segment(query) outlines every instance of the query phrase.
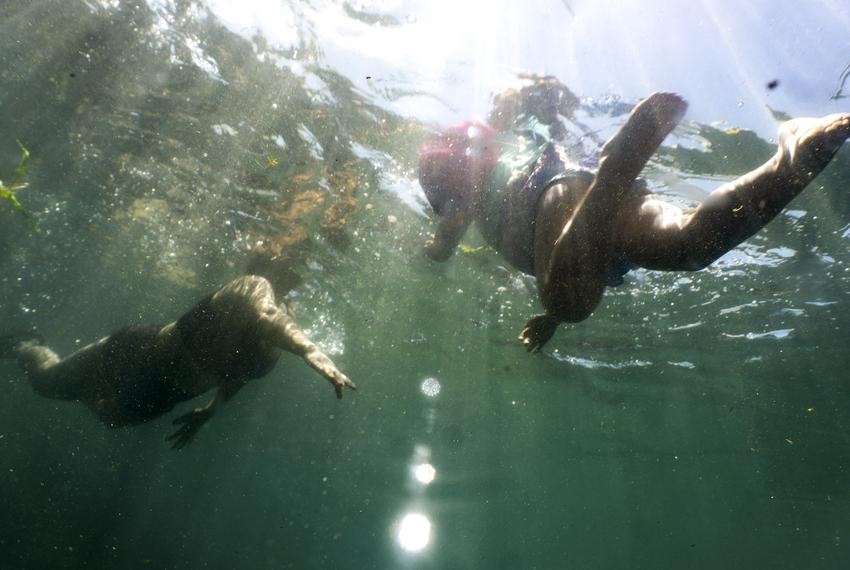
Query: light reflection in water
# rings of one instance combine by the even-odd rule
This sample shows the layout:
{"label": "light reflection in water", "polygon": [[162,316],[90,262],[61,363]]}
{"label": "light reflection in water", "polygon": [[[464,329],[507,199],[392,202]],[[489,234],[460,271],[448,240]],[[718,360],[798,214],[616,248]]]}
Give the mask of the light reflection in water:
{"label": "light reflection in water", "polygon": [[431,535],[431,522],[424,514],[414,512],[405,514],[400,523],[397,536],[398,542],[402,549],[408,552],[418,552],[422,550],[430,543]]}
{"label": "light reflection in water", "polygon": [[420,390],[427,402],[423,415],[424,427],[422,434],[425,441],[414,445],[413,453],[408,467],[412,485],[408,488],[411,496],[402,518],[394,526],[394,534],[400,548],[407,553],[418,553],[431,543],[431,520],[420,509],[425,499],[426,488],[436,479],[436,469],[431,462],[431,450],[428,441],[433,433],[437,417],[437,397],[442,389],[438,378],[426,377],[420,384]]}
{"label": "light reflection in water", "polygon": [[423,394],[429,397],[435,397],[439,394],[441,390],[441,386],[439,381],[436,378],[430,377],[424,380],[421,384],[421,390]]}
{"label": "light reflection in water", "polygon": [[436,469],[429,463],[422,463],[414,467],[414,476],[416,480],[424,485],[428,485],[435,479],[436,473]]}

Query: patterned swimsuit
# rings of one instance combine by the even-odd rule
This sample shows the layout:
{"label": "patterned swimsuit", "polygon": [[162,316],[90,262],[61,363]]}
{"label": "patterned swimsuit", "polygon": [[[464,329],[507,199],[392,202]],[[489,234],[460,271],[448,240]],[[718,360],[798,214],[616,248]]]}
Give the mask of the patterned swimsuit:
{"label": "patterned swimsuit", "polygon": [[[476,123],[468,123],[448,129],[436,144],[426,145],[420,155],[420,178],[427,196],[457,186],[481,187],[472,193],[479,198],[474,204],[475,220],[486,241],[522,272],[534,275],[534,242],[537,210],[541,196],[555,183],[565,183],[572,195],[567,198],[577,203],[593,179],[593,172],[575,165],[561,145],[551,139],[548,127],[533,116],[521,115],[509,131],[498,132]],[[626,259],[613,259],[608,274],[608,286],[620,285],[626,273],[636,267]],[[450,158],[442,164],[442,175],[430,184],[422,178],[423,165],[437,163],[434,158],[442,155]],[[484,135],[484,140],[465,135],[470,125]],[[636,190],[646,187],[638,182]]]}
{"label": "patterned swimsuit", "polygon": [[[595,175],[590,171],[573,165],[562,146],[550,140],[547,126],[542,124],[533,117],[521,117],[514,129],[495,138],[502,152],[486,180],[477,211],[476,221],[487,242],[496,249],[514,266],[525,273],[534,275],[534,241],[537,211],[540,199],[549,187],[557,183],[565,183],[572,194],[570,198],[577,203]],[[608,286],[623,284],[623,275],[637,267],[624,258],[613,259],[608,272]],[[643,189],[642,185],[638,184],[636,190]]]}

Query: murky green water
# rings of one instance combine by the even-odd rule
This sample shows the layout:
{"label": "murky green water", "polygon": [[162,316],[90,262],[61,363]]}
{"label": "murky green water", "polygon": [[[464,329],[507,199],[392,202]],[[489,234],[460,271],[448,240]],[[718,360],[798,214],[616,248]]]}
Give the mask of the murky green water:
{"label": "murky green water", "polygon": [[[403,63],[357,80],[322,39],[327,26],[415,30],[416,18],[397,19],[361,3],[268,3],[270,21],[286,12],[290,43],[226,27],[203,1],[126,2],[38,0],[0,3],[0,178],[8,181],[20,156],[17,139],[33,154],[21,200],[39,222],[38,234],[6,202],[0,203],[0,326],[2,334],[36,327],[62,355],[123,325],[170,321],[201,296],[243,272],[257,243],[295,259],[304,282],[293,292],[299,322],[360,387],[340,402],[303,362],[286,355],[272,374],[247,386],[185,449],[174,453],[164,442],[174,414],[133,429],[107,430],[81,405],[44,399],[33,393],[14,361],[0,360],[0,568],[844,568],[850,561],[850,393],[848,380],[850,157],[846,147],[826,172],[769,227],[709,269],[695,274],[633,273],[585,324],[563,328],[540,355],[528,355],[514,339],[526,317],[539,310],[533,281],[507,268],[494,253],[471,248],[439,267],[423,258],[420,247],[433,227],[416,180],[416,148],[437,121],[400,110],[405,101],[459,113],[465,104],[444,101],[449,90],[422,80]],[[684,126],[646,172],[651,186],[683,204],[756,165],[772,152],[770,134],[728,131],[717,115]],[[609,132],[623,118],[597,116],[594,120]],[[840,110],[824,101],[814,114]]]}

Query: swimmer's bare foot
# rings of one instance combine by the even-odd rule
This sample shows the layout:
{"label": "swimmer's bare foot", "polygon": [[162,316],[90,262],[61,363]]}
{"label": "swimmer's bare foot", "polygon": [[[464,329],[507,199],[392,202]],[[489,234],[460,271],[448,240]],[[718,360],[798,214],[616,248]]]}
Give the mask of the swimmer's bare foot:
{"label": "swimmer's bare foot", "polygon": [[0,336],[0,358],[13,358],[17,356],[19,351],[29,346],[39,346],[44,344],[44,338],[35,333],[20,333],[18,334],[4,335]]}
{"label": "swimmer's bare foot", "polygon": [[[638,176],[646,163],[665,138],[681,120],[687,110],[687,103],[679,95],[665,92],[658,92],[652,94],[638,104],[632,111],[623,127],[602,147],[599,174],[603,175],[607,184],[609,176],[614,176],[613,180],[627,186]],[[602,166],[605,161],[609,164],[607,169]]]}
{"label": "swimmer's bare foot", "polygon": [[805,185],[822,171],[845,141],[850,137],[850,113],[838,113],[819,118],[801,118],[788,121],[782,124],[779,131],[779,173],[793,175],[797,183]]}
{"label": "swimmer's bare foot", "polygon": [[559,321],[555,318],[545,313],[540,315],[536,315],[529,319],[518,338],[529,352],[538,352],[551,338],[559,325]]}

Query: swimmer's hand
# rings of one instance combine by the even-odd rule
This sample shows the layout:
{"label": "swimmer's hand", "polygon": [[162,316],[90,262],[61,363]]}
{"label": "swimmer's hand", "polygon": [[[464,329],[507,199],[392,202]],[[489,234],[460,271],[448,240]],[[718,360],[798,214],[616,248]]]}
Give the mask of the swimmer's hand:
{"label": "swimmer's hand", "polygon": [[453,253],[453,249],[441,246],[436,240],[431,239],[427,241],[424,248],[424,252],[428,258],[434,261],[443,262],[449,259]]}
{"label": "swimmer's hand", "polygon": [[559,321],[550,315],[542,314],[536,315],[529,319],[518,338],[529,352],[537,352],[550,340],[558,326]]}
{"label": "swimmer's hand", "polygon": [[327,376],[327,378],[333,385],[338,399],[343,399],[343,389],[347,387],[352,390],[356,390],[356,385],[344,374],[337,369],[331,376]]}
{"label": "swimmer's hand", "polygon": [[198,431],[213,415],[213,411],[210,406],[203,408],[197,408],[179,417],[173,421],[173,426],[181,425],[179,429],[165,439],[167,441],[173,441],[171,449],[181,449],[192,441]]}
{"label": "swimmer's hand", "polygon": [[267,320],[263,321],[267,327],[264,332],[268,335],[270,344],[277,346],[291,353],[299,355],[315,370],[332,384],[339,399],[343,398],[343,391],[346,387],[356,391],[356,386],[347,376],[340,371],[329,357],[301,331],[290,314],[286,311],[277,308]]}
{"label": "swimmer's hand", "polygon": [[352,390],[356,390],[356,385],[344,374],[340,371],[328,357],[317,348],[315,348],[304,355],[304,359],[317,371],[333,385],[338,399],[343,399],[343,391],[346,387]]}

